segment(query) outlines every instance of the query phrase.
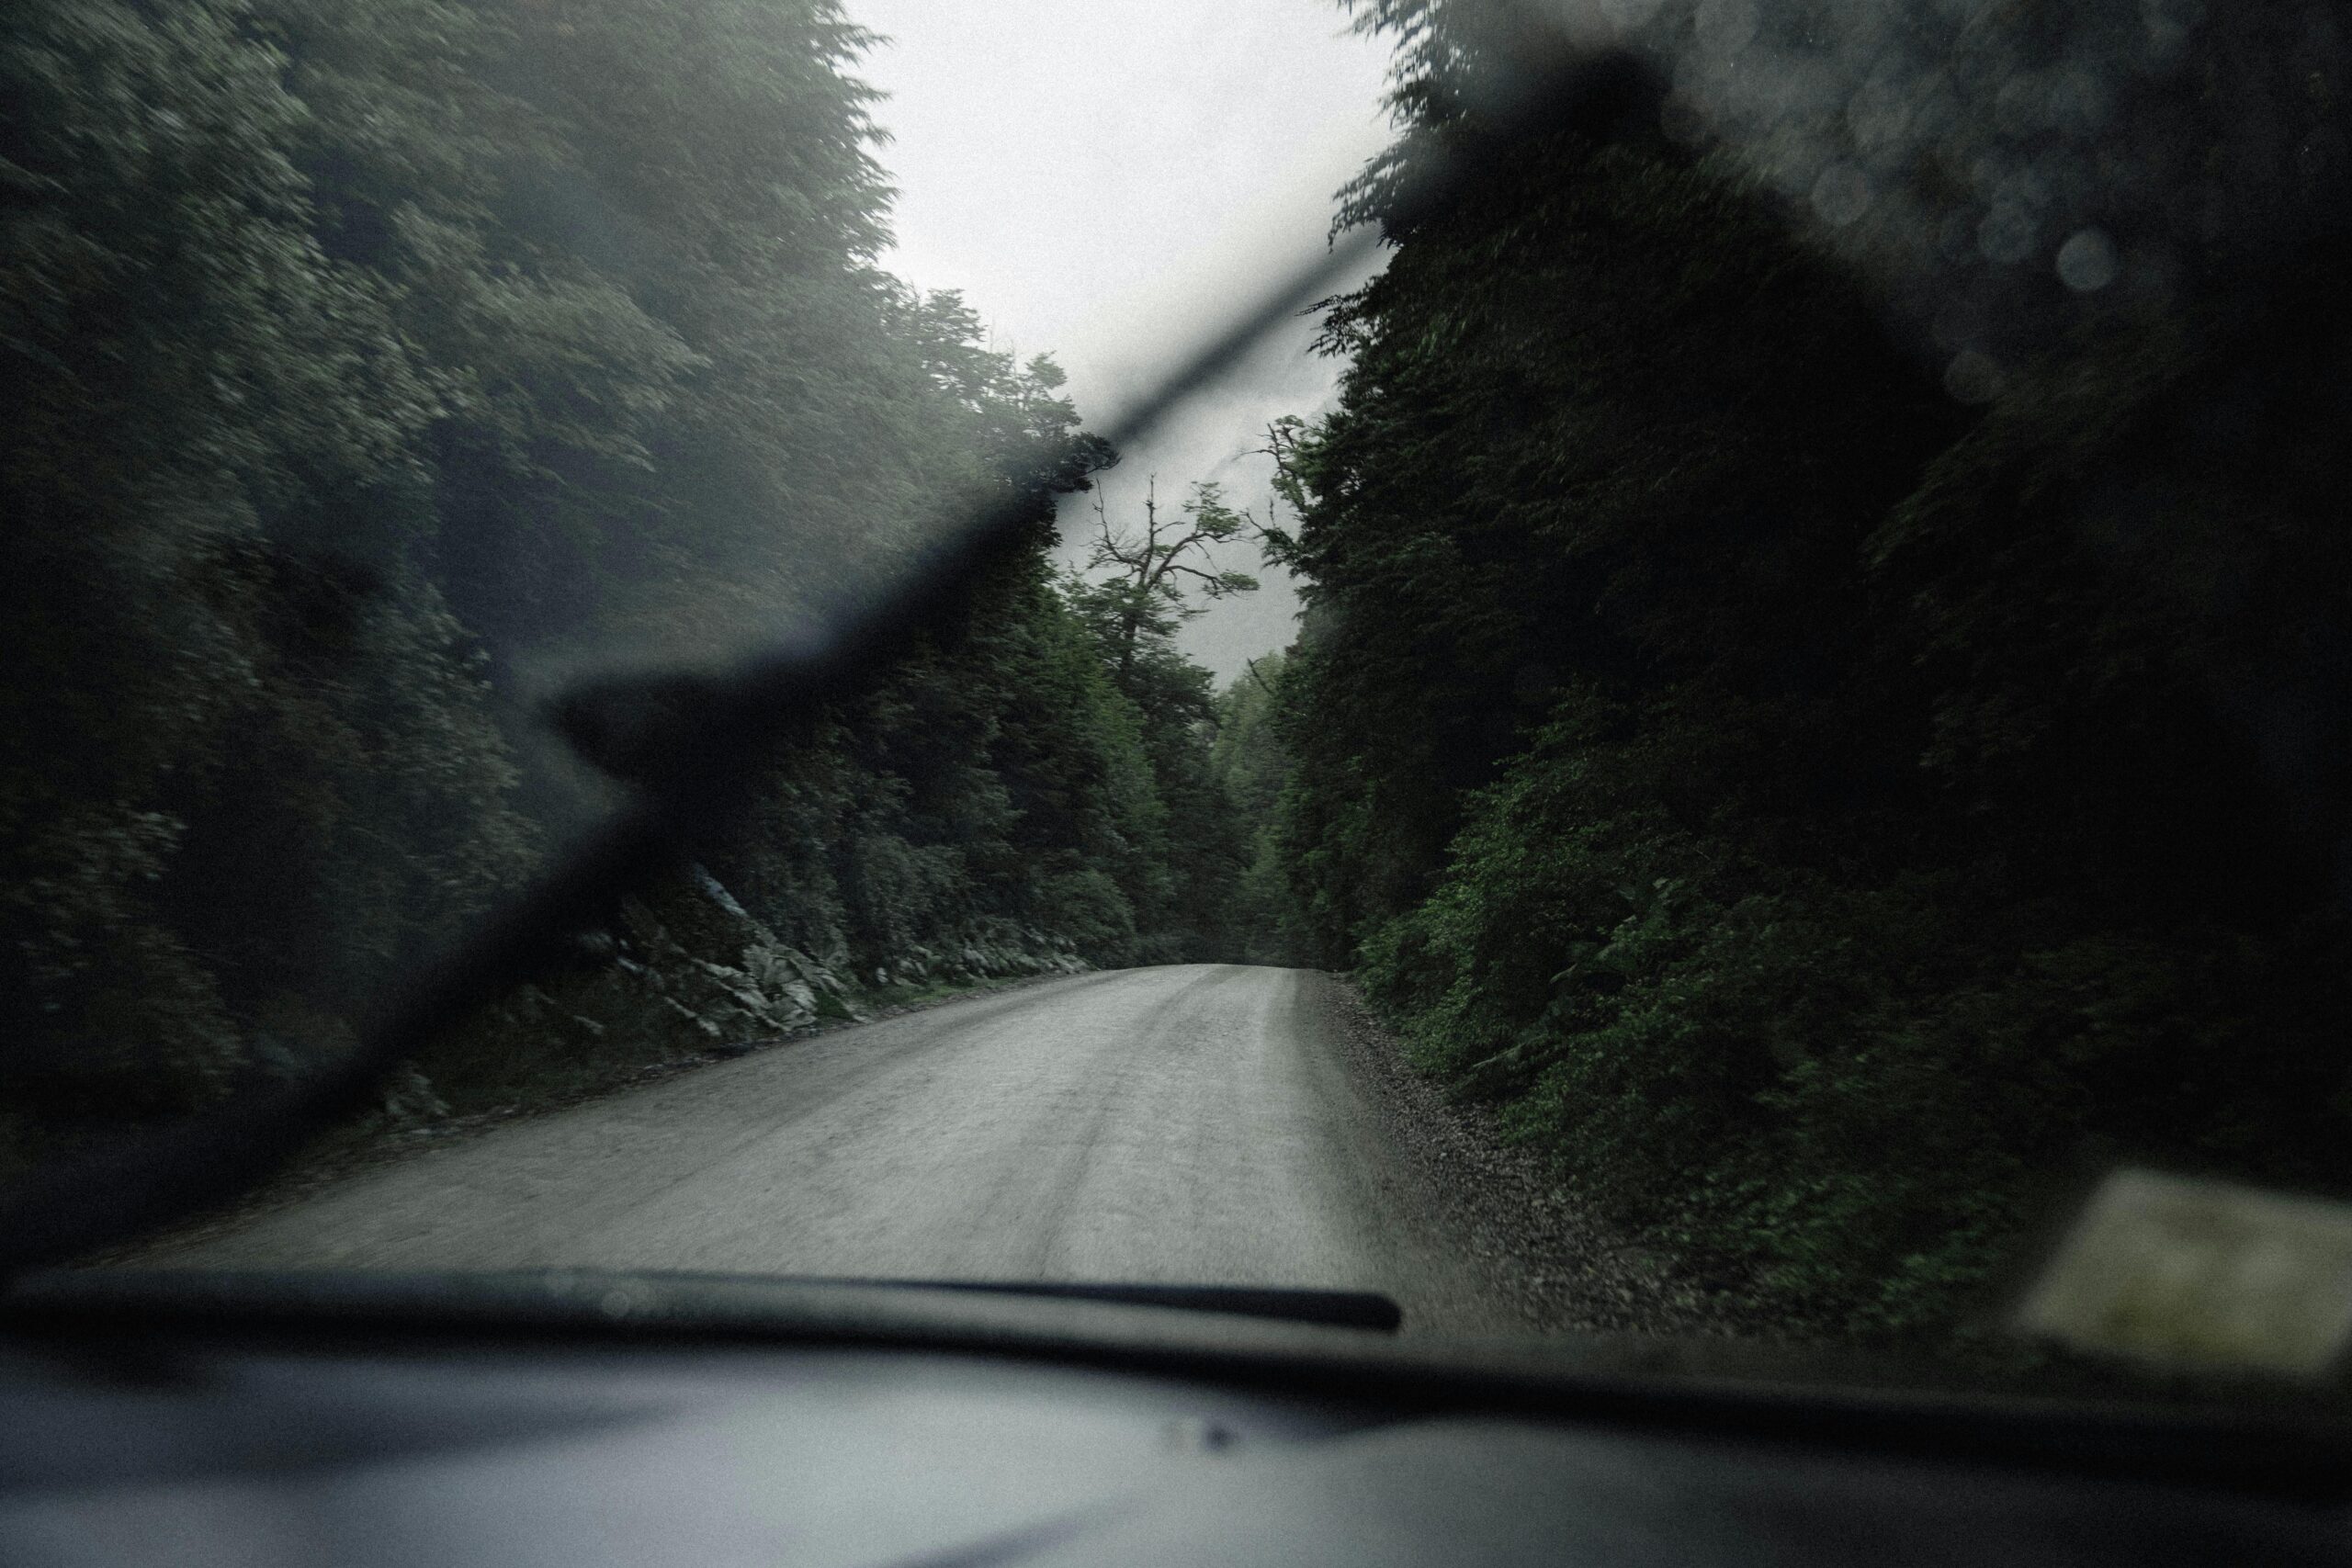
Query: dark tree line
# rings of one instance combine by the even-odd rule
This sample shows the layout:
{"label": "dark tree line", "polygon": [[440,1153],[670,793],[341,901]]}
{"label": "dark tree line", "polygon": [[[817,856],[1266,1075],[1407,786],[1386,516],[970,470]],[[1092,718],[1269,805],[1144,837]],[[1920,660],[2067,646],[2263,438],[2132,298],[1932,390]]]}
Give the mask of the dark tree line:
{"label": "dark tree line", "polygon": [[[1678,128],[1667,76],[1625,62],[1584,79],[1573,111],[1500,148],[1479,107],[1497,8],[1404,0],[1363,10],[1399,36],[1402,141],[1355,189],[1351,217],[1385,223],[1394,255],[1382,276],[1329,310],[1326,345],[1347,361],[1339,411],[1277,444],[1304,513],[1289,541],[1308,604],[1304,633],[1272,689],[1285,771],[1271,839],[1295,903],[1286,931],[1313,962],[1356,969],[1429,1066],[1503,1114],[1583,1195],[1791,1320],[1853,1331],[1947,1324],[2055,1182],[2085,1163],[2130,1156],[2340,1190],[2352,1180],[2352,1054],[2346,1044],[2352,564],[2340,458],[2352,438],[2345,292],[2344,42],[2312,8],[2221,18],[2115,84],[2107,157],[2139,181],[2112,283],[2040,247],[2023,262],[1950,165],[1921,163],[1903,200],[1953,206],[1951,298],[2030,299],[2037,341],[1952,339],[1954,313],[1917,323],[1860,254],[1823,238],[1834,162],[1810,205]],[[1947,94],[1989,51],[2020,73],[2070,58],[2070,28],[2143,24],[2095,6],[2064,17],[2019,14],[1944,40]],[[1980,170],[2065,145],[2000,99],[1981,134],[1955,118],[1944,146]],[[1415,162],[1441,142],[1468,151],[1479,174],[1436,209],[1397,203]],[[1707,25],[1668,6],[1656,24],[1670,50]],[[1802,51],[1814,11],[1763,9]]]}
{"label": "dark tree line", "polygon": [[[712,859],[753,918],[836,972],[890,975],[926,953],[1069,954],[1108,964],[1206,951],[1201,921],[1222,902],[1187,859],[1187,833],[1209,815],[1199,676],[1148,637],[1114,657],[1048,565],[1055,502],[1112,457],[1080,430],[1050,360],[1011,363],[954,294],[918,297],[877,269],[889,198],[857,55],[869,41],[831,0],[26,0],[0,24],[0,448],[9,502],[0,691],[0,1077],[15,1150],[119,1118],[169,1114],[338,1046],[372,988],[449,940],[543,854],[582,788],[537,725],[537,705],[574,671],[625,659],[704,658],[826,607],[890,570],[942,519],[1017,495],[1032,523],[939,639],[786,757],[751,838]],[[463,1043],[477,1055],[508,1049],[493,1031]]]}
{"label": "dark tree line", "polygon": [[[1739,38],[1713,8],[1657,7],[1643,42],[1680,63],[1588,75],[1571,113],[1498,145],[1482,89],[1526,41],[1494,3],[1385,0],[1357,10],[1399,38],[1401,140],[1348,197],[1395,243],[1387,271],[1326,316],[1347,379],[1335,413],[1272,433],[1290,527],[1269,537],[1306,584],[1302,637],[1219,693],[1173,640],[1195,597],[1245,587],[1201,550],[1255,531],[1213,490],[1106,536],[1085,577],[1052,568],[1056,506],[1112,458],[1080,429],[1052,364],[994,354],[955,295],[915,296],[877,269],[889,209],[856,31],[830,0],[26,1],[0,25],[0,458],[11,507],[0,603],[0,1144],[18,1158],[98,1125],[178,1112],[338,1046],[379,983],[442,945],[542,856],[591,788],[542,736],[536,705],[574,673],[624,659],[703,659],[841,603],[972,505],[1018,500],[1029,525],[930,643],[782,752],[748,832],[616,919],[599,965],[492,1014],[427,1064],[445,1087],[522,1096],[593,1055],[845,1007],[842,988],[1036,965],[1237,957],[1355,968],[1430,1069],[1487,1098],[1590,1200],[1793,1322],[1894,1331],[1943,1324],[2075,1164],[2131,1156],[2335,1189],[2352,1181],[2346,908],[2352,581],[2338,456],[2348,436],[2345,41],[2324,8],[2018,7],[1966,27],[1945,8],[1763,6]],[[1399,197],[1433,143],[1469,150],[1476,177],[1432,209]]]}

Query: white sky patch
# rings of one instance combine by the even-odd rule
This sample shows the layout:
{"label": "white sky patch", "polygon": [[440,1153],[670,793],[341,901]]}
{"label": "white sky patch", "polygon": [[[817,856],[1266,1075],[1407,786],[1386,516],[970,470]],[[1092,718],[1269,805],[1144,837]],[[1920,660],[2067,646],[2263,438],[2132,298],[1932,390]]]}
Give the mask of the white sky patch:
{"label": "white sky patch", "polygon": [[[1333,0],[848,0],[853,17],[893,40],[870,52],[860,73],[892,96],[876,113],[894,139],[881,154],[899,190],[888,268],[924,289],[956,288],[990,326],[999,346],[1057,358],[1082,416],[1101,423],[1262,294],[1275,277],[1304,268],[1325,251],[1334,193],[1391,139],[1380,101],[1389,55],[1385,42],[1354,37]],[[1185,407],[1104,478],[1112,517],[1139,520],[1146,479],[1156,472],[1162,501],[1179,502],[1195,479],[1224,481],[1230,501],[1265,513],[1268,464],[1243,457],[1279,413],[1316,414],[1329,404],[1338,367],[1308,354],[1313,324],[1301,321]],[[1225,678],[1292,637],[1295,598],[1275,572],[1261,592],[1216,605],[1185,632],[1188,649]],[[1064,513],[1071,535],[1091,529],[1091,496]]]}

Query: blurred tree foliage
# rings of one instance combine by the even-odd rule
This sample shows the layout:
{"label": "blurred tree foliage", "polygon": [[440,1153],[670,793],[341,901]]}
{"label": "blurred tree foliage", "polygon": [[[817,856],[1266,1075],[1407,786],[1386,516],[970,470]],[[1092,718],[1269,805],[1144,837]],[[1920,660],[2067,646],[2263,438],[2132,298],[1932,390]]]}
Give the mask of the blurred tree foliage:
{"label": "blurred tree foliage", "polygon": [[1210,772],[1229,803],[1233,816],[1247,836],[1230,917],[1234,954],[1245,963],[1288,965],[1302,964],[1301,945],[1295,938],[1278,833],[1283,793],[1291,776],[1291,753],[1279,729],[1286,660],[1275,652],[1251,661],[1217,699],[1215,739],[1210,757]]}
{"label": "blurred tree foliage", "polygon": [[868,41],[831,0],[24,0],[0,26],[0,446],[10,503],[0,687],[0,1074],[17,1134],[187,1110],[250,1072],[285,1071],[346,1038],[361,998],[458,931],[530,863],[567,795],[531,724],[531,704],[569,670],[612,655],[702,657],[836,602],[900,563],[938,520],[1017,496],[1032,525],[939,639],[785,759],[755,833],[722,869],[754,914],[815,953],[869,973],[907,947],[984,933],[1114,963],[1201,947],[1190,926],[1220,901],[1172,850],[1206,774],[1205,739],[1166,715],[1206,707],[1174,662],[1124,688],[1047,567],[1055,501],[1112,457],[1079,429],[1050,360],[1012,364],[954,294],[917,297],[877,269],[889,199],[854,56]]}
{"label": "blurred tree foliage", "polygon": [[1063,584],[1069,609],[1091,635],[1103,672],[1136,717],[1139,738],[1159,788],[1164,816],[1154,842],[1154,861],[1166,868],[1153,907],[1165,933],[1147,948],[1153,962],[1195,962],[1226,957],[1241,937],[1232,897],[1244,864],[1246,827],[1212,762],[1211,744],[1219,718],[1211,672],[1186,657],[1174,643],[1177,627],[1204,612],[1204,601],[1256,591],[1255,578],[1215,564],[1216,547],[1253,535],[1254,520],[1227,503],[1217,484],[1197,483],[1173,520],[1163,520],[1153,486],[1148,488],[1141,530],[1117,527],[1098,498],[1098,527],[1085,571],[1072,571]]}
{"label": "blurred tree foliage", "polygon": [[[1348,358],[1341,406],[1283,453],[1305,512],[1288,541],[1309,611],[1281,679],[1275,725],[1290,762],[1272,840],[1294,892],[1293,936],[1317,962],[1356,968],[1426,1066],[1503,1112],[1578,1190],[1789,1322],[1888,1333],[1948,1325],[2053,1182],[2120,1154],[2341,1190],[2352,1185],[2352,1054],[2346,1051],[2347,761],[2352,747],[2352,550],[2337,475],[2352,422],[2343,246],[2323,236],[2182,275],[2177,292],[2098,314],[1969,410],[1893,346],[1871,297],[1752,175],[1659,135],[1658,96],[1631,73],[1499,156],[1447,73],[1476,65],[1441,5],[1366,6],[1404,39],[1404,141],[1355,188],[1352,217],[1384,221],[1396,249],[1385,273],[1329,311],[1327,346]],[[1436,208],[1400,205],[1400,179],[1427,147],[1450,142],[1475,154],[1477,177]],[[2295,112],[2328,113],[2332,82]]]}

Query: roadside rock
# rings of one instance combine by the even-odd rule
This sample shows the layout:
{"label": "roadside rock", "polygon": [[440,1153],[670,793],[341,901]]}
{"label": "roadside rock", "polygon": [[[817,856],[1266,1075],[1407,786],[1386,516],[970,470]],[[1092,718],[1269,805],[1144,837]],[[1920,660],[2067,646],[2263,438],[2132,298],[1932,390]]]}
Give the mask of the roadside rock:
{"label": "roadside rock", "polygon": [[[435,1051],[431,1071],[479,1077],[473,1061],[495,1057],[502,1063],[496,1092],[530,1100],[542,1083],[560,1090],[582,1081],[718,1056],[739,1055],[813,1032],[826,1023],[865,1021],[874,1008],[870,994],[853,981],[846,952],[821,958],[780,939],[702,865],[692,865],[619,906],[605,927],[578,936],[568,968],[517,990],[470,1025],[456,1044]],[[982,918],[937,945],[910,944],[875,971],[876,986],[975,985],[988,980],[1086,972],[1090,967],[1063,939],[1002,919]],[[446,1115],[432,1084],[420,1073],[387,1099],[383,1114],[403,1126]]]}

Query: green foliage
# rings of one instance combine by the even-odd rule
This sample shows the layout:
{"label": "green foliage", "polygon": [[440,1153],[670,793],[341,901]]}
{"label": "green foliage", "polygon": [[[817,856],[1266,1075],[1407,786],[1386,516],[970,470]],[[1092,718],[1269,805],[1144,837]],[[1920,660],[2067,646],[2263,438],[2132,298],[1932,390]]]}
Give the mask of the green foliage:
{"label": "green foliage", "polygon": [[835,715],[821,732],[779,759],[778,786],[767,795],[753,829],[729,846],[715,868],[752,911],[795,944],[863,976],[894,965],[910,950],[958,946],[981,931],[1014,930],[1068,942],[1095,964],[1138,963],[1182,940],[1166,929],[1174,906],[1164,776],[1145,739],[1143,716],[1112,682],[1092,636],[1064,604],[1041,548],[1028,551],[979,588],[964,627],[892,670],[862,702]]}
{"label": "green foliage", "polygon": [[1195,483],[1176,521],[1163,521],[1153,487],[1147,494],[1141,531],[1117,528],[1098,502],[1099,528],[1086,572],[1071,572],[1062,582],[1063,600],[1094,643],[1102,671],[1128,711],[1157,795],[1159,818],[1141,840],[1153,864],[1165,871],[1135,904],[1146,932],[1136,951],[1148,962],[1193,962],[1226,958],[1245,942],[1234,898],[1248,859],[1244,823],[1212,757],[1217,714],[1210,673],[1177,649],[1172,634],[1205,608],[1193,597],[1212,600],[1256,590],[1255,578],[1216,565],[1214,550],[1256,531],[1254,518],[1227,505],[1217,484]]}
{"label": "green foliage", "polygon": [[[12,1157],[117,1121],[186,1112],[252,1073],[288,1073],[345,1042],[369,995],[451,938],[526,868],[572,790],[533,726],[534,703],[582,661],[716,655],[855,598],[948,521],[1012,502],[1028,525],[929,646],[783,754],[748,835],[711,858],[751,911],[760,952],[797,952],[825,971],[956,975],[1193,952],[1217,895],[1195,863],[1207,794],[1202,681],[1153,650],[1124,688],[1048,570],[1056,502],[1113,456],[1079,428],[1052,362],[995,354],[958,296],[919,296],[878,271],[889,201],[856,53],[869,41],[831,0],[591,0],[552,7],[490,1],[27,0],[0,36],[0,467],[10,491],[0,751],[0,1019]],[[461,1101],[578,1076],[568,1066],[627,1055],[632,1026],[691,1041],[679,1009],[607,975],[510,1008],[435,1056]],[[701,931],[669,897],[630,941],[705,977],[747,961],[741,930]],[[1213,491],[1195,502],[1202,529],[1227,527]]]}
{"label": "green foliage", "polygon": [[[277,1032],[267,1022],[346,1007],[361,974],[413,955],[473,911],[526,852],[526,831],[501,798],[511,775],[467,640],[412,562],[431,525],[416,450],[437,411],[433,377],[398,331],[383,294],[320,247],[306,183],[293,159],[309,115],[243,6],[198,4],[158,12],[104,0],[59,0],[14,12],[0,59],[6,227],[0,233],[0,350],[6,354],[0,463],[10,483],[12,558],[0,611],[12,679],[1,705],[0,829],[7,868],[7,1077],[60,1128],[112,1112],[180,1111],[220,1090]],[[321,518],[340,517],[356,548],[329,557],[313,548]],[[414,832],[390,848],[378,836],[393,825]]]}
{"label": "green foliage", "polygon": [[1101,527],[1091,546],[1086,570],[1108,573],[1098,580],[1075,573],[1065,586],[1070,604],[1111,653],[1113,671],[1125,680],[1139,656],[1163,655],[1177,626],[1204,613],[1205,606],[1191,601],[1188,592],[1212,600],[1257,590],[1258,581],[1247,573],[1216,568],[1212,558],[1213,549],[1247,535],[1253,519],[1225,503],[1220,485],[1196,482],[1175,525],[1161,522],[1154,484],[1147,492],[1145,526],[1139,534],[1113,527],[1105,509],[1097,503]]}
{"label": "green foliage", "polygon": [[[2338,850],[2348,831],[2347,549],[2335,479],[2352,412],[2337,369],[2352,338],[2329,250],[2163,319],[2115,313],[1965,421],[1884,342],[1863,291],[1794,236],[1771,202],[1729,169],[1634,137],[1601,143],[1562,130],[1497,164],[1443,209],[1394,223],[1391,265],[1327,317],[1327,344],[1349,357],[1340,407],[1276,442],[1303,514],[1282,544],[1307,579],[1306,631],[1282,672],[1274,726],[1290,760],[1272,839],[1310,954],[1357,970],[1427,1069],[1483,1098],[1579,1192],[1786,1322],[1836,1332],[1925,1333],[1951,1325],[2055,1180],[2119,1154],[2301,1186],[2352,1187],[2352,1062],[2342,1044],[2348,952]],[[1442,94],[1412,92],[1450,47],[1428,6],[1365,7],[1407,40],[1405,107],[1420,137],[1449,134]],[[1412,138],[1355,190],[1362,212],[1383,218]]]}
{"label": "green foliage", "polygon": [[1300,948],[1284,879],[1279,835],[1280,811],[1292,761],[1278,730],[1279,702],[1286,670],[1285,657],[1277,652],[1251,661],[1244,674],[1232,682],[1217,700],[1215,739],[1209,760],[1210,775],[1247,834],[1242,868],[1234,886],[1228,923],[1235,955],[1249,963],[1289,965],[1299,962]]}

